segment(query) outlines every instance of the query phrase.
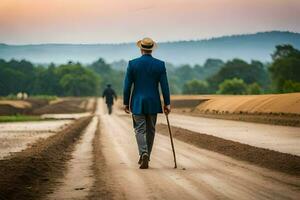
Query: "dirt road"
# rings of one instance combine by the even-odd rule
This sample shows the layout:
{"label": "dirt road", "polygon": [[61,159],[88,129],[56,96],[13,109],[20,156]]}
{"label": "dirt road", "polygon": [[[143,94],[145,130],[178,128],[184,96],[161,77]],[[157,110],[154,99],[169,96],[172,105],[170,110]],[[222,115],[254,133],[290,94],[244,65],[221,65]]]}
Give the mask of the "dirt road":
{"label": "dirt road", "polygon": [[[97,114],[100,120],[101,133],[99,138],[101,145],[103,154],[106,161],[106,166],[110,172],[114,184],[110,186],[115,199],[223,199],[299,199],[300,193],[300,178],[294,177],[254,166],[219,154],[195,147],[185,143],[175,140],[175,145],[178,158],[178,169],[173,169],[173,161],[172,152],[170,148],[170,142],[168,137],[158,134],[156,136],[153,152],[148,170],[142,170],[138,169],[137,160],[138,162],[137,147],[131,121],[129,117],[125,117],[117,113],[112,115],[106,114],[105,108],[100,98],[98,105]],[[77,164],[84,162],[90,163],[85,156],[76,156],[81,154],[90,156],[91,150],[86,146],[82,148],[82,141],[79,141],[75,155],[76,163],[71,161],[66,177],[58,188],[58,194],[70,194],[70,184],[73,189],[72,199],[85,199],[87,196],[85,189],[77,185],[72,187],[72,177],[77,176],[82,172],[87,177],[92,185],[96,176],[91,175],[89,164],[85,165]],[[83,141],[90,143],[95,134],[88,131],[82,137]],[[53,196],[48,199],[65,198],[67,196]],[[81,166],[79,171],[73,169],[79,165]],[[94,126],[96,117],[93,121],[91,126]],[[85,183],[88,188],[89,183]]]}

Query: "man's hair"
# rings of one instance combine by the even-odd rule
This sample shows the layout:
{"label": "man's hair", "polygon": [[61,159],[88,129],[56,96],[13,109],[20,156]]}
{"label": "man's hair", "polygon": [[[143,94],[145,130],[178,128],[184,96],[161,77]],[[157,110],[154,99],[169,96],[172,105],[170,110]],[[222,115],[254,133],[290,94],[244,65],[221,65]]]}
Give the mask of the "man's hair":
{"label": "man's hair", "polygon": [[151,54],[152,52],[152,50],[148,50],[142,49],[143,52],[147,54]]}

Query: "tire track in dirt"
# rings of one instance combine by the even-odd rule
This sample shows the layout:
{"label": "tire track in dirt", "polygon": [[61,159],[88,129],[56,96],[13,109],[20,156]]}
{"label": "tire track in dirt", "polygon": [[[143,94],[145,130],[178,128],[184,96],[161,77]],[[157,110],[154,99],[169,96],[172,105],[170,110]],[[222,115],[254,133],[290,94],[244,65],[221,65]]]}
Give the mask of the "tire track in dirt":
{"label": "tire track in dirt", "polygon": [[[184,184],[179,187],[177,183],[170,179],[166,179],[166,171],[170,170],[173,171],[172,167],[157,162],[150,170],[139,170],[137,163],[138,157],[133,130],[129,128],[129,124],[126,124],[116,116],[111,116],[105,115],[101,117],[101,121],[105,124],[102,135],[102,142],[105,144],[103,152],[106,157],[108,168],[113,171],[113,178],[117,180],[118,185],[115,186],[115,191],[119,191],[126,199],[176,199],[192,199],[192,194],[188,185]],[[160,190],[161,183],[169,185]],[[159,178],[162,182],[156,182]],[[167,167],[168,170],[162,169]],[[185,186],[185,190],[181,188]],[[157,174],[153,171],[157,171]]]}
{"label": "tire track in dirt", "polygon": [[92,142],[94,138],[98,123],[98,117],[94,116],[92,120],[88,126],[84,131],[82,136],[76,145],[75,149],[72,153],[72,159],[68,163],[66,173],[64,177],[57,181],[59,183],[53,193],[48,196],[47,199],[86,199],[89,193],[90,188],[94,185],[94,177],[92,168],[93,158],[93,147]]}
{"label": "tire track in dirt", "polygon": [[97,115],[102,109],[101,104],[98,104],[98,100],[96,99],[93,101],[94,107],[93,113],[97,114],[92,118],[90,123],[83,133],[81,138],[76,142],[75,149],[72,153],[72,158],[67,164],[67,168],[65,171],[65,175],[60,178],[57,182],[54,192],[48,195],[47,198],[48,200],[57,199],[92,199],[95,192],[95,187],[96,185],[102,177],[97,176],[97,172],[98,170],[95,166],[96,157],[95,153],[97,153],[99,143],[95,143],[95,139],[98,138],[98,134],[99,126],[99,116]]}
{"label": "tire track in dirt", "polygon": [[100,138],[101,134],[100,128],[101,126],[101,122],[99,121],[93,142],[93,162],[92,169],[94,173],[94,178],[95,180],[93,185],[90,189],[89,195],[88,195],[87,199],[99,199],[99,198],[108,200],[113,199],[115,195],[112,191],[113,185],[115,184],[113,180],[111,178],[112,176],[110,172],[107,168],[107,166],[102,150],[102,146]]}

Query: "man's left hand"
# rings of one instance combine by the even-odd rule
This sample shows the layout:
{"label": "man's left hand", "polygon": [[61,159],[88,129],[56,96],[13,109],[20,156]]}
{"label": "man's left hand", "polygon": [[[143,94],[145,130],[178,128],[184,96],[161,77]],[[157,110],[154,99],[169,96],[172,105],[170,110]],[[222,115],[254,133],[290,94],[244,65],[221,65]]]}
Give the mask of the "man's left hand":
{"label": "man's left hand", "polygon": [[171,111],[171,106],[169,105],[165,105],[164,108],[164,112],[167,116]]}

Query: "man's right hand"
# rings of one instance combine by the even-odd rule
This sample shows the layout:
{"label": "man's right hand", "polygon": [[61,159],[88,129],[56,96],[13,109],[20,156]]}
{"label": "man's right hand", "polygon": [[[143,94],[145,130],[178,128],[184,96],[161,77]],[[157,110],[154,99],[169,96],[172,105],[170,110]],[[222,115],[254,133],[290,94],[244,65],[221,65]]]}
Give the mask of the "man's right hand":
{"label": "man's right hand", "polygon": [[124,109],[125,113],[130,114],[130,112],[129,105],[124,105]]}
{"label": "man's right hand", "polygon": [[165,105],[164,108],[164,112],[167,116],[171,111],[171,106],[169,105]]}

